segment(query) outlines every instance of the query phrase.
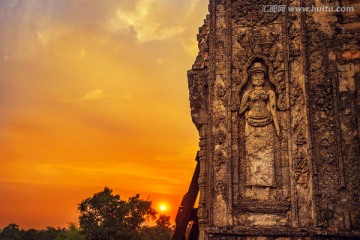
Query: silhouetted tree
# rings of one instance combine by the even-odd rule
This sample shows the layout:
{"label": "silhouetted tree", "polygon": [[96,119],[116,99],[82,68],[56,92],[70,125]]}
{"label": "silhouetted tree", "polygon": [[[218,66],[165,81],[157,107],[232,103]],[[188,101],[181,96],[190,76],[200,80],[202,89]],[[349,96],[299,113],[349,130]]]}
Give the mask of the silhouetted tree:
{"label": "silhouetted tree", "polygon": [[153,220],[155,218],[156,212],[151,206],[151,201],[142,200],[138,194],[132,197],[127,201],[121,200],[119,195],[112,194],[112,190],[106,187],[105,187],[103,191],[94,194],[93,197],[83,200],[79,205],[78,209],[80,212],[79,220],[81,229],[82,229],[86,240],[114,240],[121,239],[125,240],[129,239],[133,240],[138,238],[140,235],[140,230],[143,223],[152,218]]}
{"label": "silhouetted tree", "polygon": [[22,239],[24,233],[21,231],[20,230],[18,225],[13,223],[7,226],[2,230],[0,238],[2,240],[18,240]]}
{"label": "silhouetted tree", "polygon": [[57,236],[59,233],[64,232],[67,230],[63,228],[57,228],[57,229],[53,227],[48,226],[45,230],[38,231],[37,235],[35,239],[36,240],[54,240]]}
{"label": "silhouetted tree", "polygon": [[141,237],[138,239],[145,240],[170,240],[172,236],[173,232],[173,229],[171,228],[170,217],[164,215],[160,215],[158,219],[156,221],[156,226],[146,227],[143,228],[141,233]]}
{"label": "silhouetted tree", "polygon": [[74,223],[71,223],[69,227],[66,232],[61,233],[59,234],[58,235],[55,240],[84,240],[85,238],[85,236],[80,233],[78,228],[77,227]]}
{"label": "silhouetted tree", "polygon": [[160,215],[158,219],[157,218],[156,223],[157,227],[164,229],[169,229],[171,225],[170,220],[170,216],[162,215]]}
{"label": "silhouetted tree", "polygon": [[36,239],[38,232],[38,231],[34,229],[30,229],[26,231],[23,238],[25,240],[36,240]]}

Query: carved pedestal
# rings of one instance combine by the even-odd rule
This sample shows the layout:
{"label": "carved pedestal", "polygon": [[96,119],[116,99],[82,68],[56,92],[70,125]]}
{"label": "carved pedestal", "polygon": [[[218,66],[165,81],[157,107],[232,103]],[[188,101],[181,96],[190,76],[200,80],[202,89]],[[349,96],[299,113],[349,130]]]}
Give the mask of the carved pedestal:
{"label": "carved pedestal", "polygon": [[263,239],[360,238],[360,197],[359,193],[360,171],[359,133],[360,125],[359,31],[360,27],[358,7],[350,14],[327,12],[291,12],[288,7],[327,5],[332,6],[343,6],[348,1],[272,0],[210,0],[209,13],[198,35],[199,54],[192,68],[188,73],[192,117],[200,136],[200,175],[199,179],[200,197],[198,214],[200,231],[199,239]]}

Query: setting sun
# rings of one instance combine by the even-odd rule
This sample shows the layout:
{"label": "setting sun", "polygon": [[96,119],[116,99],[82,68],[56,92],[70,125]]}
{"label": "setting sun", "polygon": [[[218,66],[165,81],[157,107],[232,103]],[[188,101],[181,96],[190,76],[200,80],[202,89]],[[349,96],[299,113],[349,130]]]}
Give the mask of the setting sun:
{"label": "setting sun", "polygon": [[160,206],[160,210],[163,212],[167,210],[167,206],[165,204],[161,204]]}

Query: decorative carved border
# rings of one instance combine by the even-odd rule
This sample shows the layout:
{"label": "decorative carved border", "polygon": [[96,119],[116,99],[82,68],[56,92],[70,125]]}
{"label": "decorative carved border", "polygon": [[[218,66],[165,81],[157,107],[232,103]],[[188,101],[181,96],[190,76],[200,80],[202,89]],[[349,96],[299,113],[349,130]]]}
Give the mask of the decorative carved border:
{"label": "decorative carved border", "polygon": [[273,238],[274,237],[298,237],[302,239],[316,238],[316,237],[328,239],[330,237],[336,239],[360,239],[360,231],[339,231],[336,229],[332,229],[326,230],[319,228],[300,228],[302,229],[287,227],[240,227],[228,228],[214,227],[210,227],[205,230],[209,235],[208,240],[212,240],[235,239],[239,239],[235,237],[255,237],[257,236]]}
{"label": "decorative carved border", "polygon": [[285,213],[289,211],[290,209],[291,203],[288,201],[257,201],[243,200],[235,207],[234,208],[234,214],[247,213]]}

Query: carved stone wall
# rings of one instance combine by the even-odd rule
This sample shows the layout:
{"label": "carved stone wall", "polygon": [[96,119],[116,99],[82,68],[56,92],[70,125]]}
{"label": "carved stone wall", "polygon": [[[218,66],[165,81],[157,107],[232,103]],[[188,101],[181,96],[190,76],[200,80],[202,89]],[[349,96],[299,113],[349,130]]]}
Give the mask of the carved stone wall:
{"label": "carved stone wall", "polygon": [[[315,239],[360,238],[360,197],[359,193],[360,171],[360,77],[359,69],[360,55],[360,36],[360,1],[312,0],[210,0],[209,13],[198,35],[199,53],[192,68],[188,73],[192,119],[200,134],[200,175],[199,179],[200,197],[198,214],[200,231],[199,239]],[[327,7],[354,6],[354,11],[345,13],[333,12],[289,11],[287,7],[302,7]],[[284,11],[269,12],[262,9],[267,6],[285,6]]]}

